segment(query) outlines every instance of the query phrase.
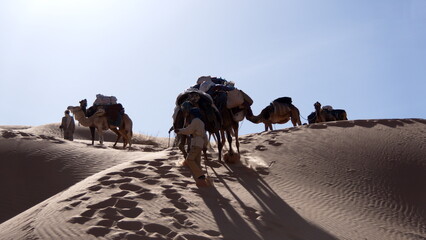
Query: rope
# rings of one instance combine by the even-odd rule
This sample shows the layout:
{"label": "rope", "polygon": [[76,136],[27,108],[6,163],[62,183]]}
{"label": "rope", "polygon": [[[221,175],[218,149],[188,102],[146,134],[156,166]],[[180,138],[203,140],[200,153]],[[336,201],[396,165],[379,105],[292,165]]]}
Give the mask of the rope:
{"label": "rope", "polygon": [[303,116],[299,114],[300,117],[306,121],[307,121],[309,120],[303,117]]}

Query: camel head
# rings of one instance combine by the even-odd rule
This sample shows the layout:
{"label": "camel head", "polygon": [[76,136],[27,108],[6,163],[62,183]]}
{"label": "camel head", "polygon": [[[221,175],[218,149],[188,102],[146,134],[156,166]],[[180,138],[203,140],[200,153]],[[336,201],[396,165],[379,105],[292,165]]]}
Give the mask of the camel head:
{"label": "camel head", "polygon": [[79,102],[80,103],[80,107],[85,108],[87,107],[87,99],[84,99]]}
{"label": "camel head", "polygon": [[81,107],[77,106],[73,107],[75,106],[68,106],[67,109],[70,110],[74,115],[75,113],[76,112],[81,111]]}
{"label": "camel head", "polygon": [[314,105],[314,106],[316,110],[320,110],[321,108],[321,104],[317,101]]}

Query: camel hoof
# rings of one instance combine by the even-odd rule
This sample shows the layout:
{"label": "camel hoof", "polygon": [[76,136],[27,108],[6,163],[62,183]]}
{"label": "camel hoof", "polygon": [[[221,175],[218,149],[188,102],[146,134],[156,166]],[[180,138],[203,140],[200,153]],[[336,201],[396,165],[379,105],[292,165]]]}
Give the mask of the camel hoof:
{"label": "camel hoof", "polygon": [[232,153],[228,152],[224,155],[224,161],[229,164],[234,164],[240,162],[240,154],[236,153]]}

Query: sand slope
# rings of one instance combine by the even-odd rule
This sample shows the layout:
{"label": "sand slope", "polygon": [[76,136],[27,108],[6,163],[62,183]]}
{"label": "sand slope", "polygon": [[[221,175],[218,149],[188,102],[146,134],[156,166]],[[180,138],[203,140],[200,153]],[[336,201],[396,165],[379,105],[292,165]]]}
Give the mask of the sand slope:
{"label": "sand slope", "polygon": [[[17,196],[26,191],[24,182],[19,189],[14,187],[29,173],[28,179],[36,178],[30,172],[38,172],[39,176],[49,176],[49,182],[37,189],[49,198],[0,225],[1,239],[348,239],[426,239],[426,233],[426,130],[426,119],[397,119],[392,120],[360,120],[317,124],[245,136],[241,137],[242,164],[223,165],[214,160],[207,163],[208,174],[214,179],[215,188],[197,189],[187,169],[179,165],[183,156],[173,148],[147,153],[141,148],[131,151],[88,146],[83,142],[63,142],[56,138],[39,139],[40,135],[26,136],[17,133],[22,130],[3,130],[0,140],[0,159],[24,159],[26,165],[33,161],[33,170],[19,176],[15,176],[22,165],[13,166],[9,175],[2,177],[1,184],[15,190]],[[54,195],[50,189],[54,182],[67,182],[71,187]],[[66,179],[56,172],[61,167],[54,167],[55,171],[45,172],[52,164],[60,162]],[[8,203],[12,206],[22,205],[26,199],[22,197],[22,201]],[[3,175],[8,171],[1,167]]]}

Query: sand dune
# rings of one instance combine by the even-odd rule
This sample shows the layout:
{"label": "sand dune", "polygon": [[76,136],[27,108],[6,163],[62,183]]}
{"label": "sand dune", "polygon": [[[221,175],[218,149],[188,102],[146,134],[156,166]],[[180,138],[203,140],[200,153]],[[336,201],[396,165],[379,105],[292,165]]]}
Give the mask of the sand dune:
{"label": "sand dune", "polygon": [[[241,136],[242,164],[221,164],[216,161],[216,153],[210,153],[210,161],[206,162],[208,174],[214,181],[215,187],[199,189],[194,184],[187,168],[179,166],[184,157],[175,149],[152,146],[153,152],[143,151],[147,146],[138,145],[131,151],[111,148],[112,143],[106,143],[107,147],[88,146],[87,136],[73,142],[62,141],[54,124],[32,128],[20,129],[14,126],[0,127],[1,186],[2,191],[1,214],[3,220],[9,219],[0,225],[1,239],[259,239],[426,239],[426,231],[426,119],[395,119],[391,120],[360,120],[325,123]],[[26,210],[19,214],[17,209]]]}

